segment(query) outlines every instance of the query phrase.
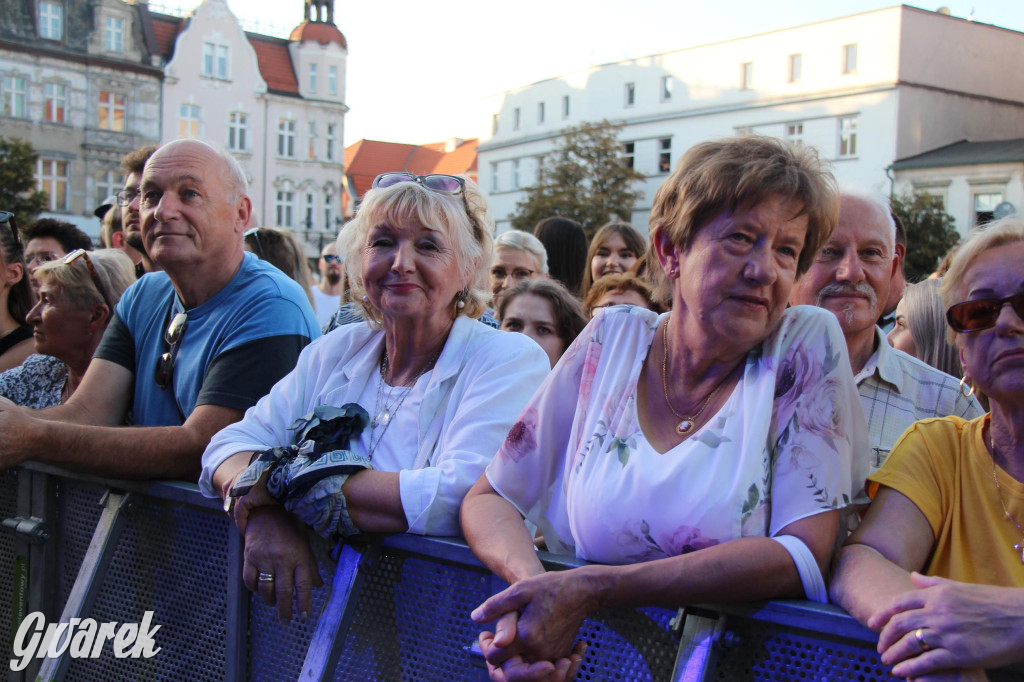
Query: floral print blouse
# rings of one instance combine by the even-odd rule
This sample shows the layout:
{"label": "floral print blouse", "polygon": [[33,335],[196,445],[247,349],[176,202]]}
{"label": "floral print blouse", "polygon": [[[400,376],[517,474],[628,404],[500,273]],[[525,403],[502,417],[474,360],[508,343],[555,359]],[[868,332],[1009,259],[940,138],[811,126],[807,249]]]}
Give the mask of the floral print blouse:
{"label": "floral print blouse", "polygon": [[649,444],[639,425],[636,406],[637,381],[662,317],[641,308],[621,306],[603,310],[577,338],[524,410],[485,473],[493,487],[542,530],[549,550],[605,564],[625,564],[674,556],[745,536],[772,536],[794,521],[860,501],[868,466],[866,428],[843,337],[832,313],[804,305],[786,310],[776,329],[747,355],[743,376],[722,408],[685,441],[662,455]]}

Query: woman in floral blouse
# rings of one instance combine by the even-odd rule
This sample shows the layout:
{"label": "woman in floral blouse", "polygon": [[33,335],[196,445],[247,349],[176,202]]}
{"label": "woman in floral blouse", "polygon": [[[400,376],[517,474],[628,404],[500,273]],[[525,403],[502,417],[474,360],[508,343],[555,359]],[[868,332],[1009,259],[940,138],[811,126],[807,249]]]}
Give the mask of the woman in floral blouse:
{"label": "woman in floral blouse", "polygon": [[[494,459],[462,504],[462,527],[473,550],[485,564],[512,585],[472,613],[479,623],[497,620],[494,632],[483,632],[480,641],[494,679],[569,679],[580,664],[585,643],[572,644],[586,614],[606,607],[799,597],[826,600],[823,575],[836,542],[841,511],[860,493],[867,470],[864,420],[840,329],[833,315],[812,307],[786,308],[792,284],[806,270],[837,221],[835,183],[810,149],[752,136],[702,143],[690,149],[656,195],[652,211],[649,261],[660,263],[660,295],[672,300],[672,312],[662,315],[629,306],[603,309],[580,335],[527,406]],[[539,525],[549,549],[603,565],[545,574],[521,517]]]}

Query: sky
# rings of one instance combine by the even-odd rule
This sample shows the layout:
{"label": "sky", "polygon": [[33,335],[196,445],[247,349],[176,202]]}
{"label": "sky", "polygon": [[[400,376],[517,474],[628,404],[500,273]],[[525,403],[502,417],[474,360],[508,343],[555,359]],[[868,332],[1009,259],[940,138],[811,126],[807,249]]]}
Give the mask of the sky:
{"label": "sky", "polygon": [[[520,0],[513,2],[479,0],[446,5],[418,0],[391,0],[385,3],[336,0],[334,19],[348,42],[346,102],[350,109],[345,119],[345,146],[364,139],[421,144],[457,137],[468,138],[486,134],[491,114],[484,102],[491,95],[596,65],[868,11],[897,4],[892,0],[717,0]],[[936,0],[932,3],[907,2],[932,11],[945,4],[953,15],[1008,28],[1024,32],[1024,0]],[[304,0],[227,0],[233,12],[244,21],[269,23],[286,32],[303,20]],[[162,0],[166,6],[195,7],[197,0]]]}

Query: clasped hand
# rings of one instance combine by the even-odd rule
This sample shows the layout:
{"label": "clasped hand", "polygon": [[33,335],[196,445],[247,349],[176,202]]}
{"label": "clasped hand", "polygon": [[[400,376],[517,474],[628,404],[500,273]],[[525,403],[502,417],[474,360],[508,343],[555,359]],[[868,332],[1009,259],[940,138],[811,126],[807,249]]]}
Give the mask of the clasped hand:
{"label": "clasped hand", "polygon": [[491,678],[497,682],[509,682],[521,680],[556,682],[573,679],[577,673],[586,649],[586,643],[581,641],[573,644],[580,627],[590,611],[594,610],[594,600],[579,569],[549,572],[521,580],[502,592],[491,597],[472,613],[472,619],[480,624],[496,620],[494,632],[486,631],[479,636],[480,646],[488,665]]}

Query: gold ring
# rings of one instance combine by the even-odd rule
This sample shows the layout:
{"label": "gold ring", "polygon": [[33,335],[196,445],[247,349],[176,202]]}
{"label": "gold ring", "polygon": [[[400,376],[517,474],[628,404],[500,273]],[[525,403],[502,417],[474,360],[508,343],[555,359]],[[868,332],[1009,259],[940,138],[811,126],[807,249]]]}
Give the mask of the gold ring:
{"label": "gold ring", "polygon": [[923,628],[919,628],[914,631],[914,635],[921,647],[921,651],[927,651],[931,649],[931,646],[927,642],[924,637],[923,632]]}
{"label": "gold ring", "polygon": [[266,573],[260,572],[258,576],[258,581],[261,583],[271,583],[275,581],[275,576],[271,573]]}

